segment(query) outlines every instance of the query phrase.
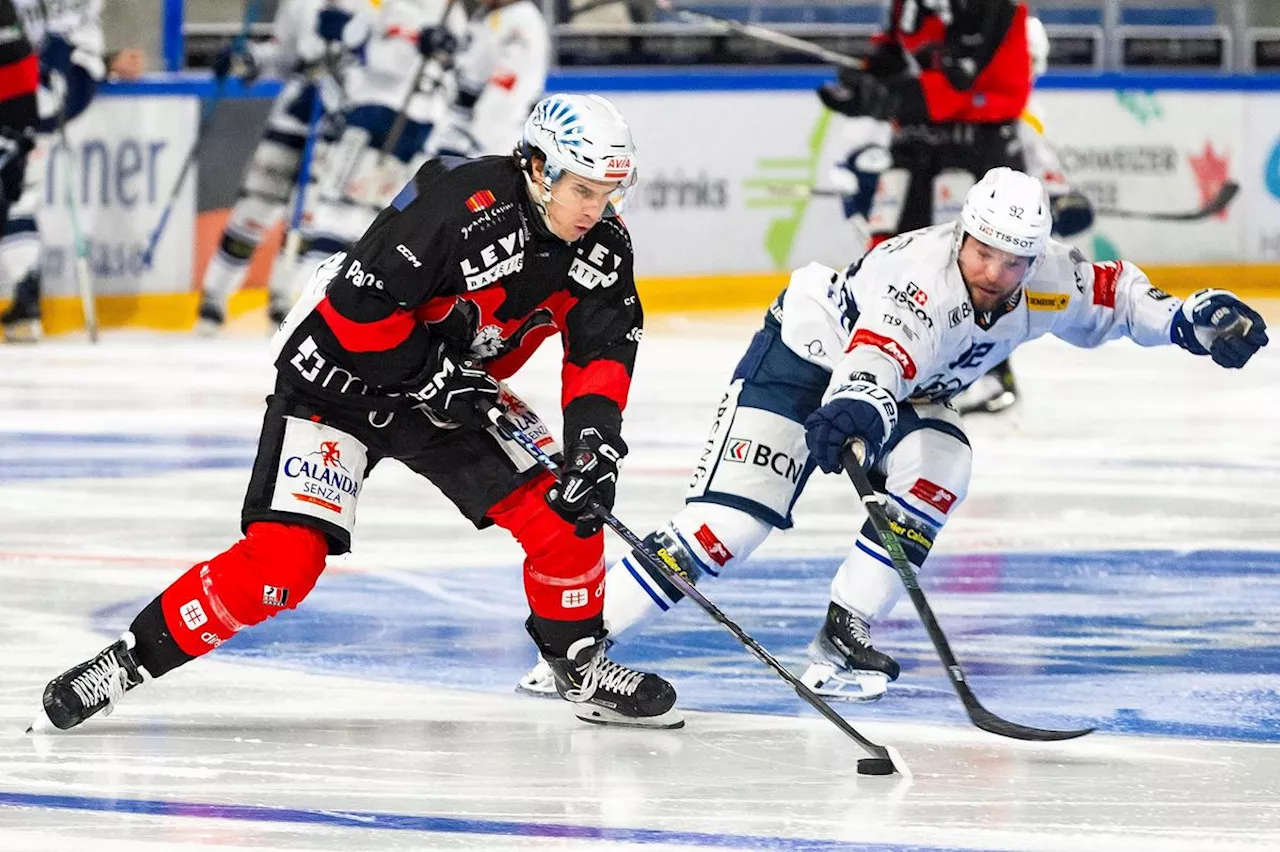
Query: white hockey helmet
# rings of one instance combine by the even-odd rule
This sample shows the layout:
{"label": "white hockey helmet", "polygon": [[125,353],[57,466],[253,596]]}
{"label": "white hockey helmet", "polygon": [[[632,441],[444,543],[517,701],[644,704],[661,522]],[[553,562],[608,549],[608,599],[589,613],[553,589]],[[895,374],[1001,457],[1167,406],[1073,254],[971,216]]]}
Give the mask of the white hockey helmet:
{"label": "white hockey helmet", "polygon": [[1053,226],[1051,209],[1047,193],[1042,183],[1034,177],[1007,167],[998,167],[989,171],[970,189],[965,198],[959,220],[960,238],[966,233],[984,244],[1020,256],[1038,258],[1044,253]]}
{"label": "white hockey helmet", "polygon": [[618,181],[619,186],[610,200],[613,212],[619,212],[637,179],[635,146],[630,129],[620,112],[606,99],[598,95],[562,94],[547,97],[537,103],[525,123],[520,146],[520,155],[526,170],[535,147],[545,155],[542,185],[535,199],[545,206],[550,200],[551,187],[566,171],[587,179],[606,182]]}
{"label": "white hockey helmet", "polygon": [[1047,71],[1050,51],[1050,42],[1046,28],[1039,18],[1034,16],[1028,16],[1026,24],[1027,41],[1031,62],[1031,74],[1033,80],[1041,76]]}

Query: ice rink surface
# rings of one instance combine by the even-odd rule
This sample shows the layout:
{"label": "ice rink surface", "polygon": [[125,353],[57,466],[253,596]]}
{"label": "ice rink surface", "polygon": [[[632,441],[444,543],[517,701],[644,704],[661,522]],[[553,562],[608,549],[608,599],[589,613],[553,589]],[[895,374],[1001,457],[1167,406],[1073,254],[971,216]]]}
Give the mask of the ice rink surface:
{"label": "ice rink surface", "polygon": [[[1044,339],[1014,356],[1023,399],[1006,417],[968,421],[976,465],[969,499],[940,538],[923,583],[978,696],[997,714],[1045,727],[1099,726],[1096,735],[1041,746],[999,739],[969,726],[908,601],[877,632],[877,644],[901,661],[905,673],[881,703],[838,708],[868,737],[897,746],[913,771],[912,779],[857,776],[858,748],[800,700],[700,610],[685,604],[614,649],[617,659],[661,672],[677,685],[688,723],[681,731],[599,729],[574,720],[564,702],[516,697],[511,686],[531,662],[517,547],[501,530],[475,531],[430,486],[393,463],[380,466],[361,499],[354,553],[335,560],[302,608],[242,634],[215,653],[129,694],[115,714],[59,737],[24,735],[47,679],[100,649],[173,577],[232,544],[271,374],[265,334],[250,325],[216,341],[110,331],[96,348],[74,338],[0,349],[0,850],[534,850],[711,849],[850,850],[1274,850],[1280,847],[1280,350],[1264,351],[1245,371],[1229,373],[1172,347],[1146,351],[1124,341],[1086,352]],[[760,317],[650,320],[627,418],[628,461],[615,511],[641,535],[675,511],[726,381]],[[847,480],[816,475],[798,506],[796,529],[776,536],[737,574],[701,587],[731,616],[797,672],[825,609],[828,582],[862,520]],[[551,343],[512,383],[558,429],[558,353]]]}

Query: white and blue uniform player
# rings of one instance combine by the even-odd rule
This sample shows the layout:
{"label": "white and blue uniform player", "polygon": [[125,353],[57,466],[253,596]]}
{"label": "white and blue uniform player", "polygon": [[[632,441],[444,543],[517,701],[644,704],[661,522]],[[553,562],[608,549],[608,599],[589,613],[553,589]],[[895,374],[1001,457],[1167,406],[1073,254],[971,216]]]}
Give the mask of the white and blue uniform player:
{"label": "white and blue uniform player", "polygon": [[[197,330],[203,334],[213,333],[225,323],[228,298],[244,284],[251,258],[266,233],[285,216],[296,186],[316,99],[321,98],[323,115],[341,111],[345,78],[361,60],[370,34],[370,0],[285,0],[278,9],[270,41],[246,44],[244,52],[236,56],[230,44],[214,59],[214,75],[220,82],[235,70],[246,83],[262,77],[284,79],[284,86],[274,102],[262,136],[249,163],[240,190],[216,252],[204,274]],[[292,304],[285,294],[272,292],[269,310],[277,323]]]}
{"label": "white and blue uniform player", "polygon": [[[959,221],[913,231],[890,239],[841,272],[815,263],[795,271],[738,365],[694,473],[685,508],[645,541],[694,582],[720,575],[751,555],[773,530],[790,528],[792,507],[815,467],[835,474],[843,446],[857,438],[868,448],[870,479],[890,497],[885,504],[908,558],[919,570],[939,533],[967,496],[972,454],[961,420],[948,401],[1025,341],[1050,334],[1077,346],[1092,347],[1122,336],[1144,346],[1175,344],[1229,368],[1241,368],[1267,340],[1264,319],[1228,291],[1203,289],[1184,301],[1156,289],[1140,269],[1128,262],[1089,263],[1075,248],[1052,239],[1049,199],[1038,179],[1000,167],[986,174],[966,195]],[[865,700],[879,698],[900,671],[897,662],[871,645],[870,626],[887,615],[901,594],[901,582],[868,520],[832,581],[828,616],[809,649],[813,662],[801,678],[822,694]],[[604,617],[612,638],[618,639],[654,612],[667,610],[681,598],[672,585],[630,554],[609,570]],[[535,668],[521,683],[526,691],[546,691],[544,673]]]}
{"label": "white and blue uniform player", "polygon": [[382,0],[372,20],[372,36],[366,48],[364,64],[348,76],[342,135],[319,153],[307,195],[298,261],[278,265],[272,276],[272,285],[290,305],[322,261],[356,241],[382,209],[411,178],[434,127],[441,121],[452,99],[453,83],[450,67],[456,47],[466,31],[466,17],[461,4],[437,0]]}
{"label": "white and blue uniform player", "polygon": [[448,154],[470,157],[508,153],[520,137],[524,120],[544,92],[551,59],[550,32],[539,5],[532,0],[481,0],[476,14],[471,18],[464,47],[458,55],[455,67],[457,94],[441,128],[429,140],[428,153],[432,156]]}
{"label": "white and blue uniform player", "polygon": [[39,56],[40,84],[36,99],[40,120],[35,147],[28,160],[23,192],[12,207],[0,241],[0,292],[12,294],[13,303],[0,319],[6,341],[34,341],[40,338],[41,244],[36,216],[45,199],[46,162],[62,126],[85,112],[106,74],[101,16],[102,0],[15,0],[14,4],[35,53]]}

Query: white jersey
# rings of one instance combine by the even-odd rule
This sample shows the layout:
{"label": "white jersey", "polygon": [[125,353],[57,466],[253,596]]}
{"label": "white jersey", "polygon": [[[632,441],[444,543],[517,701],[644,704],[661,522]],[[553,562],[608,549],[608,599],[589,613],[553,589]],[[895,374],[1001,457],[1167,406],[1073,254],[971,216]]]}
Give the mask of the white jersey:
{"label": "white jersey", "polygon": [[[416,85],[417,93],[410,99],[407,114],[410,120],[421,123],[435,122],[441,118],[451,95],[452,84],[448,80],[448,73],[433,59],[422,69],[422,58],[417,48],[419,30],[440,26],[447,7],[445,0],[381,0],[373,18],[372,33],[363,67],[349,78],[347,88],[348,103],[352,106],[385,106],[398,112]],[[446,26],[460,41],[465,35],[466,21],[461,2],[450,5]]]}
{"label": "white jersey", "polygon": [[1040,179],[1052,199],[1071,191],[1070,184],[1058,154],[1048,139],[1045,130],[1045,114],[1038,100],[1033,94],[1018,123],[1019,138],[1022,143],[1026,166],[1025,173]]}
{"label": "white jersey", "polygon": [[956,225],[949,223],[899,235],[876,247],[858,263],[840,272],[814,263],[795,272],[781,300],[782,339],[801,358],[833,371],[832,388],[860,373],[891,393],[899,401],[946,401],[1002,361],[1020,344],[1049,333],[1080,347],[1091,347],[1125,335],[1144,347],[1171,343],[1172,318],[1182,301],[1153,287],[1143,271],[1128,262],[1089,263],[1075,247],[1050,239],[1045,254],[1014,299],[995,315],[976,316],[957,264]]}
{"label": "white jersey", "polygon": [[[317,33],[318,14],[327,7],[340,9],[352,14],[353,23],[348,25],[348,32],[362,28],[367,32],[375,6],[368,0],[281,0],[273,24],[272,37],[268,42],[250,43],[249,48],[263,76],[281,78],[305,74],[308,68],[326,60],[326,50],[333,50]],[[349,61],[349,57],[337,57]]]}
{"label": "white jersey", "polygon": [[551,58],[550,31],[538,5],[532,0],[519,0],[511,4],[477,14],[470,23],[467,44],[457,61],[458,90],[465,96],[478,97],[472,117],[451,111],[450,120],[469,136],[467,148],[472,155],[509,153],[521,136],[523,125],[533,106],[544,94]]}
{"label": "white jersey", "polygon": [[[101,22],[102,0],[13,0],[35,54],[40,55],[47,34],[56,34],[73,46],[71,62],[82,68],[95,80],[103,80],[106,75],[104,39]],[[42,84],[36,95],[39,113],[41,119],[50,119],[57,115],[62,106],[62,95],[51,93]]]}

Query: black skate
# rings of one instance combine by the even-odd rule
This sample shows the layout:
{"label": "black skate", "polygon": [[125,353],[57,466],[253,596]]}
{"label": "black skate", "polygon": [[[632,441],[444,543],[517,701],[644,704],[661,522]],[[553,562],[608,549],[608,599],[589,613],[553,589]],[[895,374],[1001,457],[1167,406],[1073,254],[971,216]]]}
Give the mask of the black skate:
{"label": "black skate", "polygon": [[282,324],[290,311],[292,305],[281,300],[272,299],[268,306],[268,316],[270,324],[274,328]]}
{"label": "black skate", "polygon": [[1007,359],[982,376],[956,399],[956,407],[960,414],[965,415],[977,413],[996,414],[1009,408],[1017,402],[1017,385]]}
{"label": "black skate", "polygon": [[9,307],[0,317],[0,325],[3,329],[4,340],[11,343],[28,342],[38,342],[41,336],[40,280],[38,273],[32,272],[15,286],[13,301]]}
{"label": "black skate", "polygon": [[899,678],[900,665],[889,656],[873,648],[867,622],[832,601],[829,606],[825,623],[809,646],[808,651],[812,661],[800,680],[820,696],[858,701],[874,701],[884,696],[888,683]]}
{"label": "black skate", "polygon": [[27,731],[43,732],[50,729],[69,730],[101,711],[109,715],[117,701],[128,691],[144,682],[145,674],[133,653],[135,642],[132,633],[126,631],[121,638],[91,659],[72,668],[50,681],[43,692],[43,711]]}
{"label": "black skate", "polygon": [[659,675],[633,670],[606,658],[604,635],[592,635],[579,640],[569,647],[566,658],[554,658],[547,661],[553,673],[557,692],[561,697],[574,704],[575,715],[584,721],[600,724],[638,727],[677,728],[684,726],[683,716],[675,707],[676,693],[673,687]]}
{"label": "black skate", "polygon": [[224,327],[226,320],[225,310],[219,305],[210,301],[201,301],[197,316],[196,335],[203,337],[213,337]]}

